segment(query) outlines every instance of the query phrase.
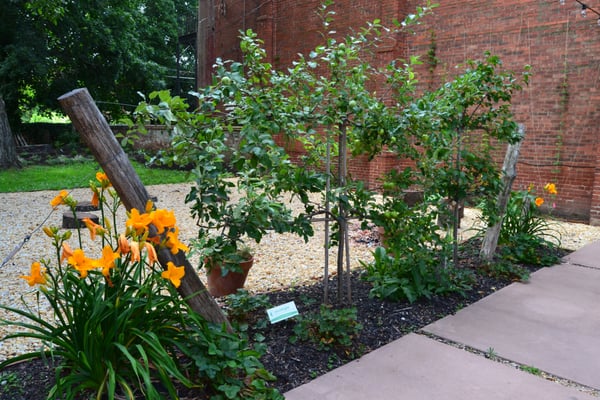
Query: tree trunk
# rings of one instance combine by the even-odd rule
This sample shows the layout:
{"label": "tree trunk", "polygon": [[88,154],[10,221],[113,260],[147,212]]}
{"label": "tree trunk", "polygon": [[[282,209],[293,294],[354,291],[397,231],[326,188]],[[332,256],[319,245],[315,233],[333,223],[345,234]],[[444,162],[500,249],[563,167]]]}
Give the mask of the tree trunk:
{"label": "tree trunk", "polygon": [[518,142],[514,144],[510,144],[507,149],[502,170],[503,172],[503,189],[498,198],[497,204],[499,215],[499,221],[494,225],[488,228],[485,235],[480,252],[480,258],[488,261],[492,259],[497,247],[500,231],[512,189],[512,185],[516,177],[516,168],[521,146],[525,132],[523,124],[519,124],[519,134],[522,139]]}
{"label": "tree trunk", "polygon": [[[338,280],[338,302],[340,305],[343,301],[343,295],[344,287],[343,283],[344,271],[344,260],[349,259],[348,222],[348,211],[343,201],[338,202],[339,215],[338,250],[337,266]],[[347,183],[347,128],[348,124],[345,122],[341,125],[338,141],[338,188],[345,188]],[[347,283],[346,290],[348,304],[351,304],[350,272],[348,268],[347,273]]]}
{"label": "tree trunk", "polygon": [[[127,210],[134,208],[144,211],[149,196],[128,158],[114,136],[108,124],[93,101],[86,88],[74,90],[62,96],[58,100],[62,107],[108,177]],[[224,324],[231,330],[229,323],[220,308],[204,286],[193,267],[182,250],[174,256],[169,249],[164,248],[158,251],[158,260],[165,269],[169,260],[178,266],[185,266],[185,275],[178,290],[181,296],[186,299],[191,308],[209,321],[219,324]]]}
{"label": "tree trunk", "polygon": [[17,156],[16,145],[9,123],[3,99],[0,96],[0,169],[7,169],[13,167],[20,167]]}

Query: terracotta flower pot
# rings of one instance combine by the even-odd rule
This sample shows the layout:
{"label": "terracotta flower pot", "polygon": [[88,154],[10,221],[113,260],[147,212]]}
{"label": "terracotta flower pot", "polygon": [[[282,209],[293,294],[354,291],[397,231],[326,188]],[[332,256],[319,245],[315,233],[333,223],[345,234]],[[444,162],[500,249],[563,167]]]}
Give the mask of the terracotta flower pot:
{"label": "terracotta flower pot", "polygon": [[239,289],[243,288],[249,271],[253,264],[253,258],[252,258],[239,264],[243,272],[229,272],[224,276],[222,276],[222,270],[220,265],[215,265],[211,266],[210,271],[207,275],[208,281],[208,289],[210,294],[215,297],[225,296],[226,295],[235,293]]}

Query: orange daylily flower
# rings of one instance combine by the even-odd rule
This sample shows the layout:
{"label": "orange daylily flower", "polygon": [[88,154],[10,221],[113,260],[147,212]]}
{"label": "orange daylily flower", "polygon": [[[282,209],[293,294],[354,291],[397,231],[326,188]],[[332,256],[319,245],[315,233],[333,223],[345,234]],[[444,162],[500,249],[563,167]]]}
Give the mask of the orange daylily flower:
{"label": "orange daylily flower", "polygon": [[97,234],[101,236],[103,235],[107,232],[106,231],[104,227],[94,222],[89,218],[85,218],[81,221],[83,221],[90,232],[90,236],[92,240],[95,240]]}
{"label": "orange daylily flower", "polygon": [[153,225],[157,228],[157,233],[161,234],[167,229],[174,227],[176,223],[175,215],[173,211],[168,211],[164,209],[158,209],[152,213],[153,217],[152,221]]}
{"label": "orange daylily flower", "polygon": [[46,279],[44,275],[45,268],[42,268],[40,262],[33,262],[30,271],[30,275],[21,275],[20,278],[25,279],[30,286],[34,286],[36,284],[42,284],[42,285],[46,283]]}
{"label": "orange daylily flower", "polygon": [[96,268],[96,266],[93,260],[87,257],[82,249],[76,249],[73,253],[73,255],[68,258],[68,263],[75,269],[79,272],[82,279],[87,277],[88,271],[92,270]]}
{"label": "orange daylily flower", "polygon": [[190,249],[185,244],[179,241],[178,237],[179,231],[179,227],[174,227],[173,229],[167,232],[166,237],[166,245],[170,250],[172,254],[177,254],[182,249],[185,253]]}
{"label": "orange daylily flower", "polygon": [[147,252],[148,256],[148,263],[151,265],[158,261],[157,253],[155,248],[151,243],[147,242],[145,244],[145,248]]}
{"label": "orange daylily flower", "polygon": [[134,208],[132,208],[129,214],[129,219],[127,219],[126,224],[127,227],[131,227],[138,235],[144,232],[148,229],[148,225],[152,222],[153,217],[152,214],[145,213],[141,215],[138,210]]}
{"label": "orange daylily flower", "polygon": [[62,245],[62,252],[60,261],[61,263],[65,261],[64,260],[69,258],[69,257],[73,256],[73,251],[70,246],[67,242],[63,242]]}
{"label": "orange daylily flower", "polygon": [[118,252],[114,252],[109,245],[105,245],[102,251],[102,256],[97,262],[98,267],[102,268],[102,273],[106,278],[109,274],[111,269],[115,267],[115,260],[120,257]]}
{"label": "orange daylily flower", "polygon": [[67,190],[61,190],[58,195],[51,200],[50,205],[54,208],[55,208],[62,204],[66,204],[66,200],[68,196],[68,194]]}
{"label": "orange daylily flower", "polygon": [[185,270],[184,266],[178,266],[180,267],[175,266],[173,262],[169,261],[167,264],[167,270],[161,273],[162,278],[170,280],[173,285],[177,288],[181,285],[181,280],[185,274]]}
{"label": "orange daylily flower", "polygon": [[544,202],[544,199],[540,197],[537,197],[535,200],[535,202],[536,206],[540,207]]}
{"label": "orange daylily flower", "polygon": [[547,183],[544,187],[545,190],[550,194],[555,195],[557,194],[556,185],[553,183]]}
{"label": "orange daylily flower", "polygon": [[112,186],[108,177],[105,172],[97,172],[96,174],[96,178],[100,183],[102,188],[104,188],[104,189],[109,187]]}

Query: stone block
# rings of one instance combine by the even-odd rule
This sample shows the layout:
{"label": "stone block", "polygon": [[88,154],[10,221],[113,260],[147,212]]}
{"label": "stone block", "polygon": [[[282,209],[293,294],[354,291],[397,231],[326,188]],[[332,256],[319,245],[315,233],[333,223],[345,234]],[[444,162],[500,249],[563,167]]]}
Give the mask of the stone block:
{"label": "stone block", "polygon": [[78,226],[85,229],[85,224],[82,219],[88,218],[95,223],[99,224],[99,217],[93,213],[87,212],[80,212],[76,213],[77,218],[74,217],[73,213],[69,212],[63,213],[62,228],[67,229],[76,229]]}

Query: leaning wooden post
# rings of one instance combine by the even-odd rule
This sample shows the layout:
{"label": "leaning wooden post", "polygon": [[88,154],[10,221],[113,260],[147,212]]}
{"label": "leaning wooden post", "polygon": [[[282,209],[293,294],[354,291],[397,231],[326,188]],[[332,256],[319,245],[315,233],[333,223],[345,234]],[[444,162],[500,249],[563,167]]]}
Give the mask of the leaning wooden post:
{"label": "leaning wooden post", "polygon": [[[61,106],[72,121],[74,126],[108,177],[127,210],[135,209],[144,210],[149,197],[145,188],[124,151],[119,144],[105,119],[100,112],[86,88],[80,88],[65,94],[58,99]],[[185,266],[185,275],[178,290],[181,296],[186,299],[192,309],[209,321],[219,324],[225,324],[231,331],[231,326],[220,308],[206,289],[183,251],[173,256],[169,249],[164,248],[158,251],[158,260],[164,269],[171,260],[176,266]]]}
{"label": "leaning wooden post", "polygon": [[516,144],[509,144],[505,157],[502,169],[503,175],[503,189],[498,198],[497,207],[498,205],[499,220],[496,224],[488,228],[485,235],[480,252],[480,258],[486,260],[491,260],[496,250],[499,238],[500,231],[512,189],[512,185],[516,177],[516,166],[525,132],[524,125],[520,124],[518,126],[520,139]]}

